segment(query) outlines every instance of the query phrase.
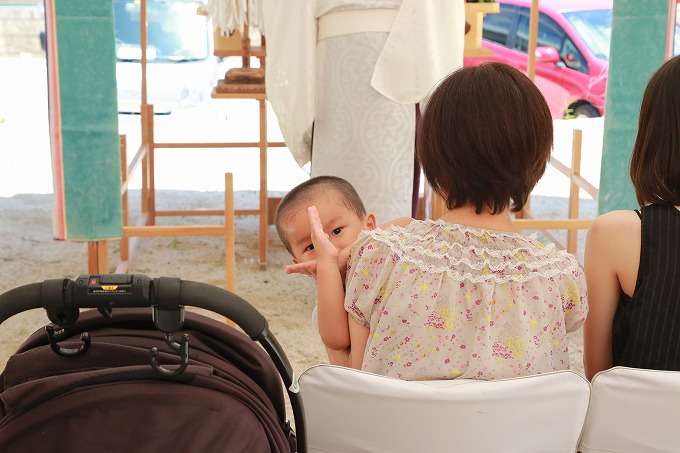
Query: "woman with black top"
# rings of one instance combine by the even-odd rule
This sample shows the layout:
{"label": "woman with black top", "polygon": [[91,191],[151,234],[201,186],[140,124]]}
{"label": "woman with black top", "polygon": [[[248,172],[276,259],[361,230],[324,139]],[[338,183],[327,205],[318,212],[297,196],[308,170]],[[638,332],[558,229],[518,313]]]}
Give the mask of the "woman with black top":
{"label": "woman with black top", "polygon": [[641,210],[614,211],[601,215],[593,221],[587,233],[584,265],[587,281],[590,310],[584,325],[584,366],[586,376],[591,380],[597,372],[616,366],[664,370],[680,370],[680,57],[675,57],[664,63],[651,77],[642,99],[637,136],[630,162],[630,175]]}

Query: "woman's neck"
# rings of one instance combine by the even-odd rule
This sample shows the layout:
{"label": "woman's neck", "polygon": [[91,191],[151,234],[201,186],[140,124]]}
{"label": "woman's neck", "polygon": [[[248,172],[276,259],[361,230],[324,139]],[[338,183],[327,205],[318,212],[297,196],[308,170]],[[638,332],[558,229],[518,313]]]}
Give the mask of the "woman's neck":
{"label": "woman's neck", "polygon": [[477,214],[474,207],[470,206],[465,206],[449,210],[441,216],[439,220],[449,223],[457,224],[492,230],[511,232],[517,232],[519,231],[514,224],[509,208],[497,214],[493,214],[487,210]]}

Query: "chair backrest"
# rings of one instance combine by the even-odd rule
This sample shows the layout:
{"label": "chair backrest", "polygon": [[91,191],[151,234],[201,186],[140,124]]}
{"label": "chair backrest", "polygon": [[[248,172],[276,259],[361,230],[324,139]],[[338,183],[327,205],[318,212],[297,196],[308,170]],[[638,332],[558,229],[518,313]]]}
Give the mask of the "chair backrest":
{"label": "chair backrest", "polygon": [[619,453],[636,452],[680,452],[680,372],[637,369],[624,367],[615,367],[599,373],[592,380],[591,402],[585,424],[580,450],[584,453],[599,452],[615,452]]}
{"label": "chair backrest", "polygon": [[464,380],[434,381],[405,381],[332,365],[319,365],[304,371],[299,378],[299,387],[304,408],[309,452],[454,452],[576,452],[590,398],[590,384],[584,377],[572,371],[560,371],[534,376],[492,381]]}

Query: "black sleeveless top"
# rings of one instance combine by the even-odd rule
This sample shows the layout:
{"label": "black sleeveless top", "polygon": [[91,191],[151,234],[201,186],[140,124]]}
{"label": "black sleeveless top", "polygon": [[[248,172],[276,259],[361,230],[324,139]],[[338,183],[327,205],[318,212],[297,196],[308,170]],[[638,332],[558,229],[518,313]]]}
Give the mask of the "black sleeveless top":
{"label": "black sleeveless top", "polygon": [[614,319],[612,335],[614,365],[661,370],[680,370],[680,212],[672,206],[650,205],[641,209],[641,253],[638,274],[635,289],[632,297],[628,297],[622,291]]}

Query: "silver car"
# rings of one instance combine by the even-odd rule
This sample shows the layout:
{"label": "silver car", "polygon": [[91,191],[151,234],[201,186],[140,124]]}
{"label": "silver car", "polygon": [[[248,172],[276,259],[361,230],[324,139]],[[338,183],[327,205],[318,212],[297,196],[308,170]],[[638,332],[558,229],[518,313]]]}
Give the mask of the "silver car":
{"label": "silver car", "polygon": [[[198,14],[198,8],[206,2],[195,0],[147,0],[147,104],[153,104],[155,114],[167,114],[177,107],[192,106],[207,100],[218,79],[218,58],[213,55],[213,30],[211,21],[207,16]],[[137,0],[114,0],[115,40],[117,62],[116,71],[119,113],[139,113],[141,102],[141,80],[140,11],[141,3]]]}

